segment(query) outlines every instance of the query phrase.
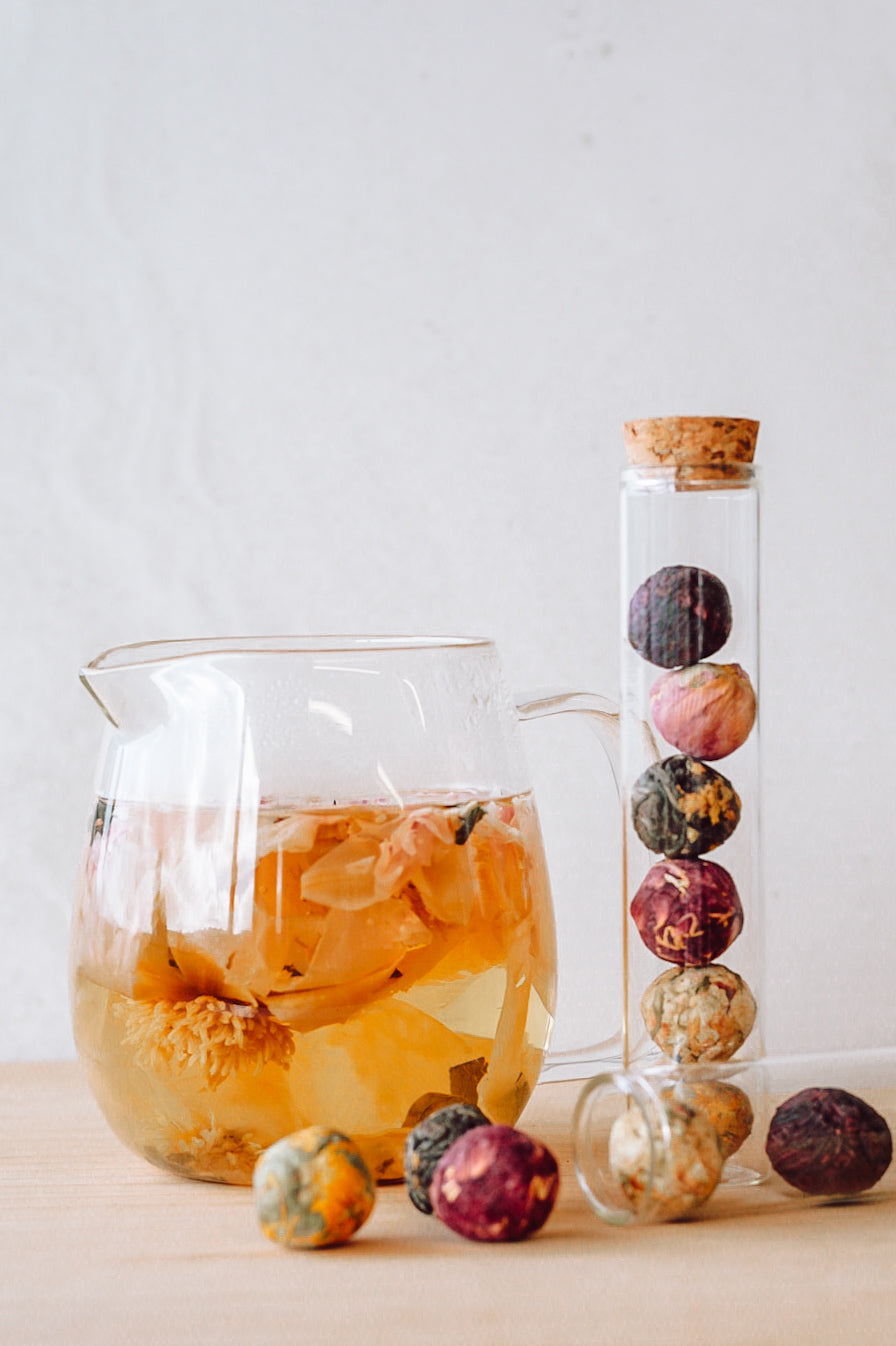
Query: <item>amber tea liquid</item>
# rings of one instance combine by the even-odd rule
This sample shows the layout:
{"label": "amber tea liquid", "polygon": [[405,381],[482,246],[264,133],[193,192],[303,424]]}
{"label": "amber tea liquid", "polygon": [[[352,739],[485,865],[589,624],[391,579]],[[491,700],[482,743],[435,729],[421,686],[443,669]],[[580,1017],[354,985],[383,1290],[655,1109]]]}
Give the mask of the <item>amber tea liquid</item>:
{"label": "amber tea liquid", "polygon": [[201,1179],[247,1183],[260,1150],[290,1131],[316,1121],[353,1135],[380,1181],[401,1178],[404,1135],[425,1114],[455,1099],[474,1102],[495,1122],[515,1123],[538,1076],[554,1010],[556,955],[548,879],[537,815],[530,794],[499,799],[426,798],[406,807],[363,805],[339,808],[185,809],[99,800],[83,868],[73,942],[73,1022],[78,1051],[108,1121],[126,1144],[161,1166]]}

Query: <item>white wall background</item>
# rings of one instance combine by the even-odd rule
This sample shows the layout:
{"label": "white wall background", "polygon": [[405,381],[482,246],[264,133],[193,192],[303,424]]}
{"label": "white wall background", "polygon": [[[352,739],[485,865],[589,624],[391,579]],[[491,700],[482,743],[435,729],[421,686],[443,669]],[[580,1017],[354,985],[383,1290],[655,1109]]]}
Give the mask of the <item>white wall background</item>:
{"label": "white wall background", "polygon": [[[423,628],[493,634],[515,687],[572,684],[617,693],[617,488],[624,418],[678,412],[757,416],[764,476],[763,715],[768,1038],[775,1049],[893,1042],[892,698],[896,303],[896,10],[888,1],[761,0],[741,7],[712,0],[138,0],[0,0],[0,412],[2,619],[2,1057],[68,1056],[67,928],[101,725],[77,679],[79,665],[116,642],[183,635]],[[568,969],[577,921],[616,939],[615,812],[590,744],[540,725],[529,738],[549,836]],[[573,1039],[585,971],[569,974],[557,1045]],[[606,820],[576,857],[564,819],[572,808],[588,830],[592,808]]]}

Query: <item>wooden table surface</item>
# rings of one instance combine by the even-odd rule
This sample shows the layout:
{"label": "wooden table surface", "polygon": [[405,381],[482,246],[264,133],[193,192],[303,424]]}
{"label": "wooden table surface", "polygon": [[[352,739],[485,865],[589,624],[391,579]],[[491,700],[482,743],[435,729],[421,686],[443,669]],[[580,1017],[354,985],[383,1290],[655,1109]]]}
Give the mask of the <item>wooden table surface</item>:
{"label": "wooden table surface", "polygon": [[351,1244],[336,1249],[291,1253],[264,1239],[255,1222],[251,1190],[180,1180],[155,1169],[120,1145],[103,1121],[74,1063],[0,1064],[0,1344],[11,1346],[95,1343],[110,1346],[271,1346],[275,1343],[375,1343],[459,1346],[603,1346],[737,1346],[738,1342],[857,1346],[896,1342],[896,1201],[891,1197],[850,1205],[810,1207],[769,1188],[717,1191],[699,1220],[615,1231],[592,1216],[573,1174],[568,1121],[578,1085],[549,1083],[536,1090],[520,1125],[552,1146],[561,1164],[562,1184],[557,1206],[545,1229],[528,1242],[508,1245],[470,1244],[415,1210],[400,1187],[381,1188],[373,1215]]}

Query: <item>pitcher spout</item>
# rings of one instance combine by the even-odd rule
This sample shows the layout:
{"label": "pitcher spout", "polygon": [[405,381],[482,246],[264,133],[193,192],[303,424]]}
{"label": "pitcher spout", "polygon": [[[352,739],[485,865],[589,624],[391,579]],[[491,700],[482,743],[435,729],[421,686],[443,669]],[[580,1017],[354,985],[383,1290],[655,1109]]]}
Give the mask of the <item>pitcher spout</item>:
{"label": "pitcher spout", "polygon": [[164,703],[145,666],[128,658],[125,650],[112,649],[103,653],[80,670],[80,680],[114,728],[129,733],[142,733],[153,723],[157,723],[164,712]]}
{"label": "pitcher spout", "polygon": [[88,665],[80,670],[79,677],[81,682],[93,698],[113,727],[119,728],[119,721],[108,703],[103,697],[104,681],[101,675],[97,677],[97,672],[92,665]]}

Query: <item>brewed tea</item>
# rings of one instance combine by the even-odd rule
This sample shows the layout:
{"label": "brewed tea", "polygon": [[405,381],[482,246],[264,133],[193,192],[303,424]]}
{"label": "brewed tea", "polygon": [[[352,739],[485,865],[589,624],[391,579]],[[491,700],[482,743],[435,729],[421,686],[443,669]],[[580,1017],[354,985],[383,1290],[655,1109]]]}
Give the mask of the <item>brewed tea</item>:
{"label": "brewed tea", "polygon": [[538,820],[531,794],[492,799],[428,796],[405,806],[363,803],[337,808],[261,805],[238,809],[163,807],[100,799],[84,864],[73,941],[73,1014],[76,1042],[96,1096],[119,1138],[155,1163],[195,1178],[247,1184],[260,1151],[291,1130],[317,1122],[346,1132],[357,1141],[378,1180],[400,1180],[405,1135],[423,1116],[450,1101],[476,1102],[494,1122],[514,1123],[537,1079],[552,1022],[556,957],[548,880]]}

